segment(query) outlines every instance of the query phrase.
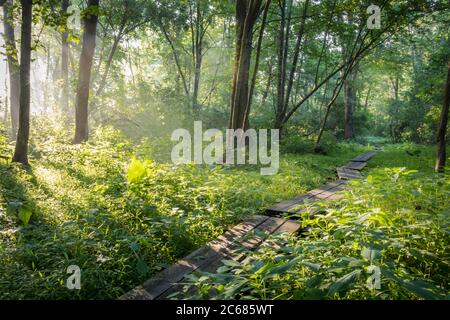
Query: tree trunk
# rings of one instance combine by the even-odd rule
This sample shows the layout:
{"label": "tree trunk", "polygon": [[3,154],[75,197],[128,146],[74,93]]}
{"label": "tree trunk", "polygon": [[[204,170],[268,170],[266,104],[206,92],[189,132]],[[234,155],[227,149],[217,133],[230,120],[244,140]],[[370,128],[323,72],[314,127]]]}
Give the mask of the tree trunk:
{"label": "tree trunk", "polygon": [[235,61],[233,77],[233,84],[231,98],[231,110],[229,124],[229,128],[238,128],[237,122],[238,112],[236,102],[236,94],[238,85],[242,86],[243,84],[239,83],[239,72],[241,61],[241,54],[243,42],[242,40],[244,36],[244,26],[246,18],[248,7],[248,1],[242,0],[237,0],[236,3],[236,42]]}
{"label": "tree trunk", "polygon": [[194,38],[194,49],[193,53],[194,65],[194,83],[192,99],[192,107],[195,116],[198,112],[198,99],[200,87],[200,83],[201,71],[203,56],[203,39],[204,35],[203,20],[202,14],[200,8],[200,4],[196,2],[196,14]]}
{"label": "tree trunk", "polygon": [[[88,140],[88,106],[90,86],[91,71],[96,41],[96,31],[98,18],[96,13],[87,16],[84,20],[84,29],[82,50],[79,63],[79,78],[76,97],[76,125],[74,143],[78,144]],[[99,6],[99,0],[88,0],[88,7],[90,8]]]}
{"label": "tree trunk", "polygon": [[179,75],[181,77],[184,90],[185,93],[188,98],[189,96],[189,89],[187,83],[186,78],[183,71],[178,54],[175,48],[174,44],[162,22],[161,18],[159,18],[159,26],[165,38],[169,44],[171,48],[172,52]]}
{"label": "tree trunk", "polygon": [[198,98],[199,94],[200,84],[201,67],[202,61],[201,44],[199,44],[196,49],[196,55],[195,59],[196,61],[195,65],[194,78],[194,84],[192,102],[194,113],[195,114],[198,110]]}
{"label": "tree trunk", "polygon": [[12,161],[21,163],[28,166],[28,147],[30,124],[30,71],[31,57],[32,7],[32,0],[21,0],[22,8],[21,42],[20,69],[20,99],[19,122],[17,140],[14,155]]}
{"label": "tree trunk", "polygon": [[120,35],[116,37],[114,37],[113,45],[107,60],[107,62],[105,66],[105,70],[103,74],[101,79],[100,84],[96,92],[97,97],[98,96],[102,94],[104,89],[106,85],[106,83],[109,73],[111,66],[115,53],[117,50],[119,43],[121,39]]}
{"label": "tree trunk", "polygon": [[395,78],[394,85],[394,96],[396,101],[399,101],[399,77],[397,73]]}
{"label": "tree trunk", "polygon": [[435,168],[436,172],[443,172],[445,168],[446,160],[446,137],[448,118],[449,113],[450,95],[450,60],[448,63],[448,70],[446,86],[445,85],[444,101],[443,105],[440,119],[440,123],[437,136],[437,159]]}
{"label": "tree trunk", "polygon": [[49,90],[48,85],[50,77],[52,63],[51,56],[51,46],[50,41],[46,46],[47,54],[46,61],[46,72],[45,79],[43,82],[42,88],[43,92],[43,104],[42,102],[44,112],[47,113],[47,111],[49,103]]}
{"label": "tree trunk", "polygon": [[[61,50],[61,75],[62,83],[61,104],[62,108],[65,113],[69,111],[69,96],[68,98],[69,92],[69,43],[67,42],[68,34],[67,32],[63,32],[61,36],[62,45]],[[62,0],[62,13],[66,13],[69,6],[69,0]]]}
{"label": "tree trunk", "polygon": [[[5,89],[4,106],[5,108],[4,113],[4,117],[3,122],[6,124],[8,120],[8,107],[9,109],[8,102],[9,104],[8,97],[8,93],[7,93],[9,89],[8,86],[8,80],[6,77],[5,80],[4,85]],[[8,68],[7,65],[6,68]]]}
{"label": "tree trunk", "polygon": [[317,137],[315,145],[314,150],[316,153],[320,153],[324,150],[320,147],[320,143],[323,133],[324,133],[328,118],[332,107],[340,93],[342,89],[345,82],[345,78],[348,74],[344,71],[342,75],[342,79],[340,82],[338,81],[333,91],[332,97],[326,107],[326,112],[319,131],[318,137]]}
{"label": "tree trunk", "polygon": [[309,0],[304,1],[303,11],[299,29],[297,34],[294,52],[289,73],[287,73],[289,44],[290,37],[292,6],[293,4],[291,0],[288,4],[283,0],[280,3],[280,11],[281,19],[279,32],[278,49],[278,67],[277,100],[277,104],[275,122],[275,128],[280,129],[280,135],[281,137],[283,127],[286,121],[286,114],[288,109],[297,68],[300,52],[300,48],[303,40],[305,24],[306,23]]}
{"label": "tree trunk", "polygon": [[289,103],[291,95],[293,84],[297,68],[298,61],[299,57],[300,49],[302,43],[304,32],[306,21],[308,8],[309,4],[309,0],[304,0],[304,6],[302,19],[297,37],[297,41],[296,42],[294,51],[294,55],[290,72],[287,87],[285,100],[284,105],[284,115],[288,108]]}
{"label": "tree trunk", "polygon": [[246,118],[250,117],[249,116],[249,110],[251,107],[253,96],[254,91],[256,83],[259,67],[260,56],[261,52],[262,42],[263,37],[266,26],[267,17],[271,1],[272,0],[267,0],[264,7],[260,30],[259,33],[258,40],[256,48],[255,62],[250,87],[250,91],[248,97],[247,107],[246,112]]}
{"label": "tree trunk", "polygon": [[[348,74],[344,81],[344,138],[347,140],[353,139],[355,137],[354,132],[354,125],[353,116],[355,108],[357,101],[355,83],[356,85],[356,79],[358,72],[358,62],[355,62],[353,66],[352,66],[347,70]],[[350,48],[343,45],[344,63],[350,59],[348,55],[352,55]],[[353,14],[349,14],[348,19],[349,23],[353,23]],[[352,37],[352,43],[356,39],[353,35]],[[344,41],[344,39],[341,40]]]}
{"label": "tree trunk", "polygon": [[289,39],[285,39],[286,17],[286,0],[281,0],[279,4],[280,10],[280,22],[278,38],[278,55],[277,64],[278,68],[277,79],[277,104],[276,111],[275,128],[281,131],[285,115],[283,111],[284,107],[284,96],[285,84],[286,64],[284,52],[285,52],[285,47]]}
{"label": "tree trunk", "polygon": [[364,110],[368,111],[366,110],[368,110],[368,106],[369,98],[371,93],[372,87],[369,87],[367,93],[365,100],[364,106]]}
{"label": "tree trunk", "polygon": [[349,140],[354,138],[354,130],[353,115],[355,108],[356,98],[356,94],[354,86],[355,75],[356,71],[352,71],[352,73],[344,83],[344,96],[345,112],[345,116],[344,135],[345,139]]}
{"label": "tree trunk", "polygon": [[3,18],[4,27],[5,46],[7,50],[7,57],[9,73],[10,101],[10,107],[12,131],[12,135],[13,139],[16,139],[17,130],[19,119],[20,81],[20,72],[19,63],[16,56],[17,52],[15,41],[14,29],[12,23],[12,14],[13,0],[8,0],[3,4],[4,20]]}
{"label": "tree trunk", "polygon": [[246,116],[249,112],[248,106],[249,88],[249,76],[252,47],[252,33],[254,25],[260,12],[262,0],[236,0],[236,6],[237,36],[235,65],[233,81],[233,89],[231,99],[231,111],[229,125],[229,129],[242,129],[247,130],[249,121]]}
{"label": "tree trunk", "polygon": [[262,100],[261,105],[264,106],[265,106],[267,98],[269,94],[270,89],[272,84],[273,72],[273,67],[272,63],[269,62],[269,65],[268,76],[265,88],[262,95]]}

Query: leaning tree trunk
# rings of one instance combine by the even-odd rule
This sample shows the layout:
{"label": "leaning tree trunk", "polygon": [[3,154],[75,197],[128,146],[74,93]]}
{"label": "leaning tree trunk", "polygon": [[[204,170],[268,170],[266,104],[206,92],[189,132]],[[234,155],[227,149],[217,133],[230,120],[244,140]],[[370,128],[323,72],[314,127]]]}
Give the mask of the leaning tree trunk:
{"label": "leaning tree trunk", "polygon": [[283,122],[285,115],[284,110],[284,106],[286,70],[285,52],[289,40],[287,36],[285,40],[286,26],[286,0],[280,0],[280,22],[278,38],[277,45],[277,72],[277,80],[276,111],[275,128],[281,131]]}
{"label": "leaning tree trunk", "polygon": [[258,74],[260,57],[262,49],[262,41],[264,36],[264,32],[267,24],[267,19],[269,8],[272,0],[267,0],[263,12],[263,16],[261,21],[261,25],[260,29],[256,48],[254,68],[253,71],[248,98],[246,114],[246,118],[250,117],[249,116],[249,110],[251,106],[255,87]]}
{"label": "leaning tree trunk", "polygon": [[355,108],[355,102],[356,98],[354,85],[353,78],[353,74],[344,82],[344,103],[345,107],[344,124],[344,135],[345,139],[349,140],[354,138],[354,129],[353,116]]}
{"label": "leaning tree trunk", "polygon": [[[304,1],[302,17],[300,22],[300,26],[297,34],[292,61],[288,63],[288,58],[290,36],[292,9],[293,2],[291,0],[286,7],[286,1],[283,0],[280,4],[280,11],[281,19],[279,32],[278,51],[278,67],[277,102],[275,121],[275,128],[280,130],[280,138],[282,135],[284,126],[287,120],[286,114],[287,114],[295,77],[297,76],[297,69],[300,55],[300,51],[303,39],[309,4],[309,0]],[[290,63],[290,68],[289,73],[287,68]]]}
{"label": "leaning tree trunk", "polygon": [[[84,29],[82,50],[79,62],[79,77],[76,98],[76,125],[74,143],[78,144],[88,140],[88,106],[90,86],[91,71],[94,52],[95,51],[97,22],[98,18],[97,13],[86,16],[84,20]],[[88,8],[95,8],[99,6],[99,0],[88,0]]]}
{"label": "leaning tree trunk", "polygon": [[31,57],[32,7],[32,0],[21,0],[22,8],[21,42],[20,69],[20,99],[19,122],[16,146],[12,161],[21,163],[28,166],[28,147],[30,124],[30,71]]}
{"label": "leaning tree trunk", "polygon": [[437,136],[437,159],[435,168],[436,172],[443,172],[445,167],[446,159],[446,137],[448,118],[449,113],[450,95],[450,60],[448,63],[448,72],[446,85],[445,90],[444,101],[441,114],[439,128]]}
{"label": "leaning tree trunk", "polygon": [[120,43],[122,35],[121,37],[120,33],[118,36],[114,37],[113,45],[109,55],[105,66],[105,70],[100,81],[100,83],[96,93],[97,96],[100,96],[105,88],[108,77],[110,70],[114,57],[115,54],[119,46],[119,41]]}
{"label": "leaning tree trunk", "polygon": [[357,102],[357,95],[355,86],[359,68],[359,64],[356,62],[349,72],[347,77],[344,82],[344,138],[347,140],[353,139],[355,137],[354,126],[354,114]]}
{"label": "leaning tree trunk", "polygon": [[12,23],[12,14],[13,0],[8,0],[3,4],[4,20],[3,18],[4,26],[4,30],[5,46],[7,50],[7,57],[9,73],[10,93],[10,107],[12,131],[12,135],[13,139],[16,139],[17,130],[19,119],[20,79],[20,73],[19,63],[16,57],[17,49],[16,49],[14,29]]}

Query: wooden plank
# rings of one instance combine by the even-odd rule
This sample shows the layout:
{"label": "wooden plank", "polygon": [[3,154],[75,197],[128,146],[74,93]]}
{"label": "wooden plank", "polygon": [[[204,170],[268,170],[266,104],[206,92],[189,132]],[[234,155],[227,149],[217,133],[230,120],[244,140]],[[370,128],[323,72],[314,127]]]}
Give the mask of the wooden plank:
{"label": "wooden plank", "polygon": [[355,179],[362,179],[363,177],[359,171],[345,168],[344,167],[341,167],[337,168],[337,173],[340,179],[344,179],[348,180]]}
{"label": "wooden plank", "polygon": [[374,155],[378,153],[378,151],[369,151],[363,154],[358,156],[351,160],[353,162],[366,162],[371,159]]}
{"label": "wooden plank", "polygon": [[354,172],[342,171],[338,171],[338,174],[341,179],[348,179],[350,176],[350,179],[355,178],[362,178],[362,175],[358,174],[360,173]]}
{"label": "wooden plank", "polygon": [[[146,281],[142,286],[147,291],[149,295],[151,300],[156,299],[160,295],[171,287],[175,283],[181,280],[184,276],[197,269],[202,265],[211,259],[217,256],[217,252],[208,247],[202,247],[200,252],[200,250],[193,251],[197,256],[193,258],[186,258],[180,261],[166,269],[156,276]],[[190,259],[196,259],[198,262],[191,263]],[[202,259],[199,261],[197,260]]]}
{"label": "wooden plank", "polygon": [[369,151],[365,153],[360,155],[353,159],[351,160],[354,162],[366,162],[372,158],[372,157],[378,153],[378,151]]}
{"label": "wooden plank", "polygon": [[[298,234],[301,230],[301,224],[295,221],[291,220],[286,220],[284,224],[272,234],[286,233],[291,234]],[[275,242],[268,238],[257,248],[259,248],[267,246],[274,248],[281,248]]]}
{"label": "wooden plank", "polygon": [[[346,189],[346,180],[338,180],[342,182],[343,183],[338,184],[334,187],[322,193],[315,196],[314,195],[314,199],[311,198],[311,203],[322,201],[337,200],[342,199],[343,195],[338,193],[338,192]],[[301,213],[307,210],[309,210],[312,212],[311,216],[313,216],[315,211],[320,211],[321,207],[316,207],[317,210],[314,211],[314,208],[308,207],[300,207],[300,209],[297,205],[297,208],[293,207],[291,208],[289,212],[292,213],[297,213],[295,214]]]}
{"label": "wooden plank", "polygon": [[336,193],[334,194],[327,199],[328,200],[339,200],[343,198],[344,196],[344,195],[340,193]]}
{"label": "wooden plank", "polygon": [[341,184],[327,191],[335,193],[346,189],[347,187],[347,185],[345,184]]}
{"label": "wooden plank", "polygon": [[225,256],[228,255],[229,248],[233,246],[235,241],[241,238],[254,229],[266,223],[269,217],[265,216],[255,216],[251,219],[255,220],[248,220],[247,222],[237,226],[228,231],[223,235],[219,236],[216,240],[210,242],[208,245],[215,250]]}
{"label": "wooden plank", "polygon": [[303,195],[292,199],[281,202],[274,205],[266,210],[267,213],[273,213],[286,212],[287,209],[293,206],[303,202],[305,199],[309,198],[309,195]]}
{"label": "wooden plank", "polygon": [[317,195],[324,192],[328,191],[344,183],[344,181],[342,180],[337,180],[337,181],[329,183],[323,186],[313,190],[307,192],[307,194],[313,195]]}
{"label": "wooden plank", "polygon": [[336,188],[342,188],[346,181],[341,179],[334,182],[329,183],[323,186],[316,189],[310,191],[305,195],[294,198],[290,200],[284,201],[266,209],[267,214],[273,215],[292,212],[296,212],[295,208],[303,204],[311,203],[316,201],[320,201],[329,196],[329,191]]}
{"label": "wooden plank", "polygon": [[340,178],[350,180],[361,179],[362,177],[357,175],[347,174],[349,173],[345,173],[340,175]]}
{"label": "wooden plank", "polygon": [[151,295],[142,287],[144,286],[139,286],[130,291],[120,297],[119,296],[119,300],[151,300],[153,299]]}
{"label": "wooden plank", "polygon": [[336,192],[325,191],[327,192],[324,192],[320,194],[316,195],[316,196],[319,200],[319,201],[328,199],[331,196]]}
{"label": "wooden plank", "polygon": [[356,170],[360,171],[361,170],[367,165],[367,162],[356,162],[352,161],[348,163],[343,167],[349,169]]}
{"label": "wooden plank", "polygon": [[288,220],[281,226],[276,231],[276,233],[280,233],[278,232],[285,233],[283,232],[287,233],[294,234],[298,233],[301,227],[300,223],[297,222],[292,220]]}
{"label": "wooden plank", "polygon": [[[259,245],[265,238],[274,232],[286,222],[286,220],[281,218],[271,217],[255,228],[254,231],[258,231],[265,236],[252,235],[248,238],[240,242],[241,245],[247,249],[253,249]],[[235,248],[237,249],[231,251],[228,256],[233,257],[236,252],[239,248]]]}

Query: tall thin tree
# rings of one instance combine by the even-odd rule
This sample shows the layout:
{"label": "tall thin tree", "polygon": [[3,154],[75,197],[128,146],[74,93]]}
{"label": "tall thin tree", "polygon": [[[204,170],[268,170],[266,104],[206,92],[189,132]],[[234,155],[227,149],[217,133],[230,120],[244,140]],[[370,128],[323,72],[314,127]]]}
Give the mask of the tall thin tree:
{"label": "tall thin tree", "polygon": [[91,71],[96,42],[96,35],[98,15],[99,0],[88,0],[88,7],[85,13],[84,22],[84,28],[82,48],[79,63],[79,78],[77,87],[76,102],[76,123],[74,143],[78,144],[88,140],[88,108],[90,87]]}
{"label": "tall thin tree", "polygon": [[28,146],[30,126],[30,71],[31,61],[32,17],[32,0],[21,0],[22,9],[21,34],[20,72],[20,99],[19,122],[16,146],[12,161],[28,165]]}
{"label": "tall thin tree", "polygon": [[443,172],[445,167],[446,161],[446,136],[448,120],[449,113],[450,97],[450,59],[448,62],[448,70],[444,96],[444,101],[441,113],[440,122],[437,137],[437,159],[435,169],[438,172]]}
{"label": "tall thin tree", "polygon": [[11,119],[12,137],[16,139],[17,130],[19,119],[20,80],[19,67],[19,62],[17,58],[17,51],[15,41],[15,37],[14,28],[12,23],[13,19],[12,14],[13,0],[6,0],[3,4],[3,11],[4,17],[3,21],[4,25],[4,33],[5,43],[9,73],[9,85],[10,89],[9,100]]}
{"label": "tall thin tree", "polygon": [[[69,93],[69,44],[67,40],[68,38],[68,32],[65,30],[61,35],[61,78],[62,82],[61,105],[64,112],[68,112],[69,108],[69,101],[68,97]],[[66,13],[69,6],[69,0],[62,0],[62,13]]]}
{"label": "tall thin tree", "polygon": [[249,112],[248,104],[249,100],[249,79],[252,45],[252,35],[255,24],[261,12],[262,0],[236,0],[236,33],[237,37],[236,44],[236,51],[232,92],[231,99],[231,111],[229,123],[229,128],[234,129],[247,129],[248,125],[248,117],[246,116]]}

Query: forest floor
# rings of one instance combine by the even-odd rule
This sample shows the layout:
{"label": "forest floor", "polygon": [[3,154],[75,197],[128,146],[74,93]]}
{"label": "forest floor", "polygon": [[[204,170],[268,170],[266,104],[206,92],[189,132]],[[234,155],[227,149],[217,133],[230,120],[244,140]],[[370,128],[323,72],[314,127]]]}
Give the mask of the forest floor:
{"label": "forest floor", "polygon": [[[31,169],[23,169],[0,159],[0,299],[105,299],[116,298],[168,265],[223,233],[229,226],[247,216],[259,213],[272,204],[298,195],[334,179],[336,168],[368,148],[354,144],[338,144],[327,155],[303,154],[282,154],[279,174],[275,176],[260,176],[258,167],[248,166],[232,168],[193,166],[175,166],[148,160],[146,147],[133,144],[111,131],[105,130],[97,133],[90,145],[72,146],[55,139],[43,137],[41,141],[35,141],[32,153]],[[369,176],[386,167],[406,167],[430,175],[432,171],[433,148],[420,146],[387,146],[384,153],[373,159],[365,171]],[[82,290],[66,289],[67,268],[70,264],[80,266],[82,274]],[[140,160],[134,159],[135,154]]]}

